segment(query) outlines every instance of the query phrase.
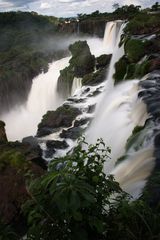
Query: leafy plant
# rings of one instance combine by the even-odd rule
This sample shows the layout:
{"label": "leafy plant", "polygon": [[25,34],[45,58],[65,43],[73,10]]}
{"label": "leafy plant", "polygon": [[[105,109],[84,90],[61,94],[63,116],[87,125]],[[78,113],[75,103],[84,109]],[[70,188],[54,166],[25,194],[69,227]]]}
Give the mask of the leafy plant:
{"label": "leafy plant", "polygon": [[[115,193],[123,194],[118,183],[114,181],[113,176],[106,176],[103,171],[103,165],[105,161],[109,160],[110,149],[105,147],[105,145],[100,138],[95,145],[89,145],[83,141],[77,146],[72,154],[62,158],[54,159],[49,166],[49,173],[32,183],[29,187],[29,193],[31,198],[24,207],[25,212],[28,217],[29,228],[28,239],[49,239],[49,236],[54,236],[54,239],[104,239],[107,227],[106,224],[107,208],[112,204],[114,192]],[[88,146],[88,149],[84,149],[84,145]]]}

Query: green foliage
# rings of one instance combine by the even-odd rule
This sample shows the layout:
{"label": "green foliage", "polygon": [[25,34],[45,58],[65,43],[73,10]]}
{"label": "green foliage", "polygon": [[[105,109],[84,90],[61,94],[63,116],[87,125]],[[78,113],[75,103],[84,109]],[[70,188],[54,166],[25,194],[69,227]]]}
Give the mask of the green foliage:
{"label": "green foliage", "polygon": [[[46,240],[61,240],[59,239],[72,240],[78,239],[89,240],[91,239],[96,240],[113,240],[117,239],[122,240],[139,240],[143,239],[150,240],[159,240],[160,235],[159,231],[160,225],[160,212],[155,212],[142,200],[129,201],[129,196],[120,189],[119,184],[115,182],[113,176],[106,176],[103,171],[103,165],[105,161],[109,159],[110,148],[106,148],[102,140],[98,140],[96,145],[89,145],[88,148],[83,147],[87,144],[83,140],[75,149],[72,154],[62,158],[54,159],[49,166],[49,172],[44,176],[39,179],[32,182],[28,191],[31,198],[23,207],[24,211],[28,218],[28,226],[27,239],[30,240]],[[140,126],[133,131],[134,134],[140,131]]]}
{"label": "green foliage", "polygon": [[135,73],[135,66],[137,66],[133,63],[134,64],[129,64],[127,68],[127,71],[125,79],[134,79]]}
{"label": "green foliage", "polygon": [[82,77],[86,74],[91,73],[93,70],[94,72],[95,61],[95,57],[92,55],[91,54],[90,49],[87,43],[87,41],[78,41],[68,47],[72,55],[72,57],[69,62],[70,62],[70,66],[72,67],[74,74],[75,77]]}
{"label": "green foliage", "polygon": [[[0,170],[3,170],[6,166],[10,166],[16,168],[21,168],[25,165],[24,162],[25,164],[25,159],[24,155],[20,152],[14,149],[5,149],[3,150],[5,151],[1,152],[0,157]],[[27,166],[27,163],[26,164]]]}
{"label": "green foliage", "polygon": [[100,69],[96,71],[96,72],[85,75],[83,79],[82,80],[82,84],[85,85],[95,85],[100,83],[105,80],[106,76],[106,69]]}
{"label": "green foliage", "polygon": [[42,16],[35,13],[23,12],[10,12],[6,13],[0,13],[0,81],[0,111],[2,111],[6,108],[13,106],[17,102],[26,100],[28,95],[33,78],[40,73],[48,71],[48,64],[53,58],[57,53],[57,45],[55,39],[57,36],[56,32],[58,23],[56,18],[52,17]]}
{"label": "green foliage", "polygon": [[158,29],[160,25],[160,21],[159,20],[160,16],[159,12],[158,14],[150,14],[146,12],[142,12],[138,14],[135,17],[129,21],[124,30],[125,32],[131,35],[138,34],[147,34],[152,33],[152,35],[154,31],[158,31],[155,29]]}
{"label": "green foliage", "polygon": [[149,41],[145,40],[147,41],[142,41],[138,39],[131,39],[127,41],[124,47],[125,51],[125,53],[128,59],[131,63],[138,62],[146,53],[146,49],[149,42]]}
{"label": "green foliage", "polygon": [[127,70],[127,66],[128,62],[125,56],[123,56],[123,57],[119,59],[119,61],[115,63],[115,72],[114,76],[115,82],[116,83],[122,80],[123,80]]}
{"label": "green foliage", "polygon": [[110,209],[110,213],[107,219],[107,223],[109,226],[108,234],[106,239],[109,240],[116,240],[114,239],[123,240],[140,240],[144,239],[149,240],[159,240],[160,238],[160,234],[159,230],[160,226],[160,216],[159,212],[153,211],[144,201],[140,200],[134,201],[129,203],[128,201],[124,200],[123,200],[119,202],[119,205],[115,208]]}
{"label": "green foliage", "polygon": [[0,222],[0,240],[15,240],[19,239],[19,238],[15,232],[14,232],[10,226],[5,224],[1,221]]}
{"label": "green foliage", "polygon": [[[137,150],[141,147],[141,143],[142,145],[143,143],[145,132],[145,127],[143,126],[136,126],[133,130],[131,135],[128,139],[126,145],[126,151],[128,151],[131,147],[135,147],[135,150]],[[144,133],[143,131],[144,129]]]}
{"label": "green foliage", "polygon": [[156,1],[154,5],[152,5],[152,10],[155,11],[159,11],[160,9],[160,4],[157,2]]}
{"label": "green foliage", "polygon": [[99,139],[96,145],[89,145],[87,149],[82,148],[82,144],[86,144],[84,141],[79,144],[71,155],[63,158],[55,159],[52,161],[49,167],[49,173],[32,183],[32,184],[29,188],[30,194],[32,199],[25,205],[25,211],[28,216],[28,222],[30,226],[28,235],[28,239],[49,239],[49,236],[54,236],[54,239],[104,239],[106,227],[107,206],[109,207],[112,203],[112,198],[114,193],[122,193],[118,183],[114,181],[113,176],[106,177],[103,171],[103,165],[109,158],[110,149],[105,147],[104,143]]}
{"label": "green foliage", "polygon": [[148,60],[146,60],[141,63],[142,64],[137,64],[135,67],[135,75],[134,73],[135,78],[140,78],[147,74],[149,71],[150,65],[150,61]]}

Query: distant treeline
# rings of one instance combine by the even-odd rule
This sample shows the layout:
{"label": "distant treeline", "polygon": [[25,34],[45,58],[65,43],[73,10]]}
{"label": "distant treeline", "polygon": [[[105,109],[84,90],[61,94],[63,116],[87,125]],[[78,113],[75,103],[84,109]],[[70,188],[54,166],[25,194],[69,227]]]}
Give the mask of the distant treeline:
{"label": "distant treeline", "polygon": [[0,13],[0,112],[7,110],[11,107],[16,103],[26,100],[29,90],[31,86],[31,80],[42,71],[47,71],[48,67],[48,63],[55,57],[62,52],[58,48],[56,44],[57,41],[54,42],[58,26],[58,19],[54,17],[43,16],[38,14],[34,12],[8,12],[4,13]]}

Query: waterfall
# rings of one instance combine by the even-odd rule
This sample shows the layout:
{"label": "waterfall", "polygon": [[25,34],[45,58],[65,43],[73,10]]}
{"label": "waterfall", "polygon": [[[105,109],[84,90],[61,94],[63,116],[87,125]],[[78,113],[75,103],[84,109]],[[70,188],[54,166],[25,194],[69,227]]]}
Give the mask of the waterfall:
{"label": "waterfall", "polygon": [[61,70],[67,66],[69,61],[68,57],[54,62],[49,65],[49,69],[47,73],[42,73],[33,80],[32,86],[29,94],[28,99],[26,104],[22,106],[18,106],[11,111],[5,114],[0,117],[6,124],[6,128],[7,136],[10,141],[17,140],[22,140],[23,137],[36,134],[37,126],[41,119],[44,114],[49,110],[53,110],[57,108],[64,100],[58,97],[57,90],[57,81]]}
{"label": "waterfall", "polygon": [[71,91],[71,96],[75,94],[76,90],[77,90],[81,89],[82,85],[82,79],[80,78],[74,78]]}
{"label": "waterfall", "polygon": [[138,97],[139,86],[138,88],[139,80],[135,80],[125,81],[114,87],[114,82],[113,75],[115,71],[114,66],[117,61],[124,55],[124,51],[123,46],[119,48],[120,38],[125,25],[122,24],[117,37],[117,41],[115,45],[116,23],[111,22],[107,24],[104,39],[104,44],[108,44],[111,49],[114,49],[105,86],[105,90],[97,107],[94,120],[86,133],[86,140],[90,143],[95,143],[98,138],[102,138],[107,146],[111,147],[111,159],[106,162],[104,166],[104,172],[107,174],[111,173],[114,174],[115,178],[120,184],[122,188],[133,196],[138,197],[145,184],[147,178],[152,170],[154,165],[153,156],[153,147],[151,139],[149,137],[149,144],[138,151],[133,151],[128,155],[126,160],[115,167],[115,164],[118,158],[124,155],[126,150],[125,148],[127,140],[130,137],[135,126],[143,126],[148,116],[146,110],[146,106]]}
{"label": "waterfall", "polygon": [[111,173],[114,175],[115,179],[119,182],[122,189],[130,194],[135,198],[137,198],[140,196],[141,192],[145,185],[147,180],[146,181],[147,178],[150,174],[155,164],[153,154],[154,150],[152,145],[150,145],[150,146],[136,152],[131,153],[124,162],[120,163]]}
{"label": "waterfall", "polygon": [[117,23],[122,23],[119,21],[120,22],[114,21],[110,21],[112,22],[107,22],[105,29],[104,37],[103,41],[103,45],[104,49],[106,49],[107,52],[111,52],[112,53],[115,47],[117,39],[117,34],[119,31],[119,27],[121,26]]}

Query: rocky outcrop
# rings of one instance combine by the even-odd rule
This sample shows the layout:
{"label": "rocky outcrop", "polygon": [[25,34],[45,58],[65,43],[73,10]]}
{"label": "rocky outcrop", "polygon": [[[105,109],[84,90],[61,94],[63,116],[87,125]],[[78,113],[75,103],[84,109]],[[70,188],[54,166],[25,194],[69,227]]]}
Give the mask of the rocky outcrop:
{"label": "rocky outcrop", "polygon": [[[0,204],[0,211],[2,220],[6,223],[15,224],[19,225],[24,218],[21,214],[21,208],[23,203],[28,199],[29,195],[27,188],[27,183],[26,183],[29,179],[33,178],[40,176],[45,173],[46,167],[46,162],[42,159],[41,155],[42,155],[41,149],[37,146],[30,145],[29,143],[11,142],[4,142],[0,144]],[[21,231],[22,229],[17,230]]]}
{"label": "rocky outcrop", "polygon": [[7,142],[7,138],[5,130],[5,123],[2,121],[0,121],[0,144],[3,143]]}
{"label": "rocky outcrop", "polygon": [[96,72],[85,75],[83,79],[82,80],[82,85],[86,85],[91,86],[99,84],[105,80],[106,79],[107,71],[106,69],[100,69],[96,71]]}
{"label": "rocky outcrop", "polygon": [[44,152],[46,158],[52,158],[53,156],[56,152],[56,150],[57,150],[61,149],[60,150],[68,148],[69,146],[65,140],[59,141],[61,140],[48,140],[46,143],[47,150],[45,150],[45,154]]}
{"label": "rocky outcrop", "polygon": [[97,69],[102,68],[104,68],[108,66],[111,60],[112,54],[107,54],[109,55],[106,54],[104,54],[96,58],[96,67]]}
{"label": "rocky outcrop", "polygon": [[94,70],[95,62],[95,58],[91,53],[88,45],[86,41],[78,41],[73,44],[70,45],[69,48],[70,51],[72,56],[69,62],[70,64],[69,66],[64,69],[60,71],[60,75],[58,79],[57,92],[58,90],[59,94],[65,98],[69,97],[71,94],[72,85],[74,77],[80,78],[89,73],[93,72]]}
{"label": "rocky outcrop", "polygon": [[37,135],[38,137],[46,135],[45,132],[46,129],[49,129],[47,130],[51,132],[50,133],[55,131],[55,129],[63,127],[69,127],[72,125],[72,121],[82,112],[79,109],[72,107],[68,105],[63,105],[60,107],[55,111],[49,111],[44,115],[42,120],[40,124],[38,126],[38,130]]}

